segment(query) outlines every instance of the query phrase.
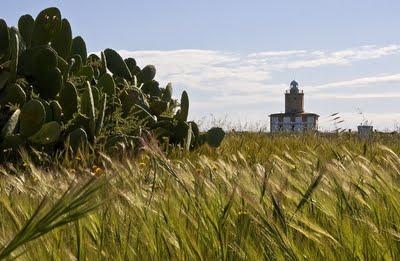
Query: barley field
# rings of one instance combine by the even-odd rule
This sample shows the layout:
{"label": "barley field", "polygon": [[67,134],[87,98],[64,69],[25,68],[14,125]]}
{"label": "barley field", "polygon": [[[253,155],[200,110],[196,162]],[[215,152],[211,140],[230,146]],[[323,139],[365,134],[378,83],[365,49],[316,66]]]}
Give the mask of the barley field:
{"label": "barley field", "polygon": [[261,133],[229,133],[220,148],[211,148],[206,145],[190,152],[174,148],[160,149],[154,141],[147,140],[142,150],[132,155],[128,153],[112,157],[99,153],[92,157],[82,153],[76,158],[60,158],[53,162],[39,155],[35,158],[21,151],[22,163],[8,163],[0,167],[0,259],[14,260],[260,260],[395,260],[400,258],[400,136],[396,134],[376,134],[373,141],[363,142],[350,134],[334,135],[272,135]]}

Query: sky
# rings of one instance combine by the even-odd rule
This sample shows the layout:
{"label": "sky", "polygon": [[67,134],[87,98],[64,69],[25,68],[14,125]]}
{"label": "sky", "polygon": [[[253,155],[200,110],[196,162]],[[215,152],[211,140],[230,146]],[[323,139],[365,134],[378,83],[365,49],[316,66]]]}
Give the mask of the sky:
{"label": "sky", "polygon": [[[34,17],[44,8],[54,6],[59,8],[63,16],[70,21],[74,36],[80,35],[85,39],[89,52],[98,52],[106,48],[114,48],[124,57],[134,57],[140,67],[153,63],[157,69],[157,79],[162,86],[172,81],[175,97],[179,98],[181,92],[187,89],[190,99],[190,118],[201,122],[205,125],[220,124],[227,128],[246,129],[256,129],[269,127],[269,114],[284,111],[284,93],[294,78],[305,92],[305,110],[320,114],[320,129],[331,130],[337,127],[354,129],[361,123],[367,121],[379,130],[397,130],[400,125],[400,29],[400,1],[388,0],[309,0],[297,1],[282,0],[278,1],[260,0],[203,0],[103,1],[74,0],[62,1],[34,0],[7,1],[0,11],[0,17],[6,20],[9,26],[16,25],[20,16],[27,13]],[[330,116],[337,112],[343,121],[336,127]]]}

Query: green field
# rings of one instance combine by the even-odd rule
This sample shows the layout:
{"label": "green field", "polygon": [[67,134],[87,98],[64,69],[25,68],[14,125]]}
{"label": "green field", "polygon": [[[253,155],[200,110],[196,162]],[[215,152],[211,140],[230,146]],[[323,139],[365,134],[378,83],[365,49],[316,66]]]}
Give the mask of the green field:
{"label": "green field", "polygon": [[52,163],[37,165],[38,158],[22,153],[25,164],[4,164],[0,170],[0,258],[18,258],[22,260],[168,260],[305,260],[349,259],[370,260],[397,260],[400,254],[400,136],[393,134],[375,136],[374,141],[366,143],[359,141],[355,136],[315,135],[294,136],[290,135],[275,136],[253,133],[229,133],[220,148],[214,149],[205,145],[191,152],[174,148],[163,154],[151,140],[140,153],[122,158],[111,158],[100,154],[95,157],[85,157],[81,155],[74,160],[64,158]]}

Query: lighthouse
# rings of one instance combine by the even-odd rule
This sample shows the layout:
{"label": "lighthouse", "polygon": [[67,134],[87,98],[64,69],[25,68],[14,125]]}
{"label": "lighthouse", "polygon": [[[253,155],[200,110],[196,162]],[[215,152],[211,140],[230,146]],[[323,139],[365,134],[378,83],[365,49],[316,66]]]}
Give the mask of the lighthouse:
{"label": "lighthouse", "polygon": [[299,90],[299,85],[294,79],[290,84],[290,89],[285,92],[285,113],[276,113],[270,115],[270,129],[272,133],[279,132],[293,132],[298,133],[310,131],[316,131],[318,128],[318,121],[319,115],[314,113],[308,113],[304,111],[304,92]]}

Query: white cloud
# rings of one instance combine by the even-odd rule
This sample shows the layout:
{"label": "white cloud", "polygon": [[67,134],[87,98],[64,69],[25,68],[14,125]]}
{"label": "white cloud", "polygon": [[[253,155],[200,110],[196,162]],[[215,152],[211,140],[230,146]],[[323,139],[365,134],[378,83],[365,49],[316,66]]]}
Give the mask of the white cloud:
{"label": "white cloud", "polygon": [[368,85],[393,82],[399,82],[400,80],[400,74],[394,74],[390,75],[382,75],[367,77],[359,78],[350,80],[334,82],[325,84],[307,87],[308,88],[312,91],[315,90],[343,87],[363,87]]}
{"label": "white cloud", "polygon": [[[351,65],[356,62],[396,55],[400,55],[400,45],[391,45],[383,46],[370,45],[334,51],[318,50],[297,50],[269,51],[253,53],[246,55],[230,52],[191,49],[166,51],[153,50],[147,51],[131,51],[123,50],[118,52],[124,57],[134,57],[141,68],[147,64],[154,64],[157,69],[157,79],[163,86],[168,82],[172,82],[175,90],[175,96],[179,96],[179,92],[185,89],[189,91],[191,106],[191,115],[197,118],[215,113],[221,117],[227,114],[232,121],[238,120],[255,122],[260,121],[265,122],[269,113],[282,110],[284,106],[284,98],[283,93],[291,79],[287,78],[283,81],[275,77],[277,73],[290,75],[298,69],[313,68],[311,75],[335,66]],[[354,93],[345,89],[349,87],[356,88],[366,86],[379,88],[378,84],[384,84],[400,81],[400,73],[398,74],[383,74],[347,80],[333,79],[326,79],[328,83],[309,85],[303,87],[315,100],[325,100],[332,97],[341,99],[361,99],[400,97],[400,92],[366,91]],[[333,89],[336,91],[329,93],[327,89]],[[351,122],[356,118],[348,116]],[[390,115],[385,118],[389,123]],[[329,123],[323,123],[326,128]]]}
{"label": "white cloud", "polygon": [[310,51],[298,50],[275,52],[267,52],[253,53],[248,56],[252,62],[261,62],[269,64],[273,69],[289,69],[312,68],[330,65],[348,65],[354,62],[371,59],[377,59],[386,56],[400,54],[400,45],[390,45],[381,47],[374,45],[367,45],[354,48],[337,51],[328,52],[319,50]]}

